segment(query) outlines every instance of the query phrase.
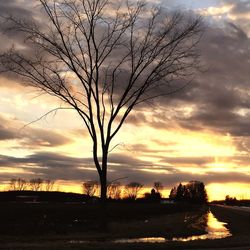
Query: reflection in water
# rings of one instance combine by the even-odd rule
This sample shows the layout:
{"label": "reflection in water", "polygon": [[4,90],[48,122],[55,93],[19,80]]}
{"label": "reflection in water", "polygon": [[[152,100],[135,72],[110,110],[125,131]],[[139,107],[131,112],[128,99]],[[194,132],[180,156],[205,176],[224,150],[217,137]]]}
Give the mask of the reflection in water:
{"label": "reflection in water", "polygon": [[113,241],[113,242],[118,243],[160,243],[170,241],[188,241],[197,240],[214,239],[218,239],[225,238],[231,236],[231,234],[229,230],[225,227],[226,223],[218,221],[210,211],[206,214],[206,217],[205,219],[207,222],[205,229],[207,233],[206,234],[193,236],[185,237],[174,238],[171,240],[161,237],[140,238],[126,239],[118,239]]}
{"label": "reflection in water", "polygon": [[167,241],[168,240],[162,237],[150,237],[148,238],[139,238],[123,239],[119,239],[112,241],[115,243],[162,243]]}
{"label": "reflection in water", "polygon": [[216,239],[225,238],[231,236],[231,235],[230,231],[224,226],[228,223],[221,222],[217,220],[211,212],[210,211],[207,215],[207,225],[205,229],[207,232],[207,234],[200,235],[196,236],[192,236],[184,238],[174,238],[171,240],[176,241],[188,241],[195,240],[212,239]]}

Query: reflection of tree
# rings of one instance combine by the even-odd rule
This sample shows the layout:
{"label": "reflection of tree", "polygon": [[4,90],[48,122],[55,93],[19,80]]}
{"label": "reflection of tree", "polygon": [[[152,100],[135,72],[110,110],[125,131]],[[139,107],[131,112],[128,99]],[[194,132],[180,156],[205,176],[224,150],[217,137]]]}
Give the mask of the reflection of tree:
{"label": "reflection of tree", "polygon": [[206,203],[208,200],[208,198],[204,183],[197,181],[191,181],[184,185],[183,185],[180,183],[177,188],[175,186],[171,191],[169,197],[171,200],[178,201],[182,201],[196,203],[201,203],[199,204]]}
{"label": "reflection of tree", "polygon": [[185,218],[185,223],[186,223],[191,227],[200,230],[205,231],[207,227],[208,221],[208,211],[207,209],[204,209],[197,211],[194,213],[186,213]]}

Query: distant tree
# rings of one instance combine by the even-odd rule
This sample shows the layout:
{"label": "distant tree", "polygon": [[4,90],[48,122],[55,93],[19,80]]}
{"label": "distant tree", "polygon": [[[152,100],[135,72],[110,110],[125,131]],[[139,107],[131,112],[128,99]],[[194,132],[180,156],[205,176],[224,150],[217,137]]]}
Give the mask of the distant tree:
{"label": "distant tree", "polygon": [[176,196],[177,192],[177,191],[176,187],[173,187],[170,192],[169,197],[170,200],[174,200]]}
{"label": "distant tree", "polygon": [[238,201],[236,198],[237,197],[230,197],[228,194],[225,198],[225,204],[228,205],[232,205],[230,206],[237,205]]}
{"label": "distant tree", "polygon": [[35,179],[31,179],[29,182],[29,186],[30,190],[35,191],[41,191],[43,186],[43,181],[44,183],[43,179],[39,178],[33,178]]}
{"label": "distant tree", "polygon": [[154,187],[153,187],[157,193],[161,193],[161,192],[163,189],[164,188],[162,183],[158,181],[159,182],[154,182]]}
{"label": "distant tree", "polygon": [[143,185],[137,182],[132,182],[130,183],[125,186],[124,193],[125,198],[129,199],[134,200],[136,199],[143,186]]}
{"label": "distant tree", "polygon": [[49,180],[45,180],[44,183],[44,190],[47,191],[52,191],[54,187],[55,181],[51,180],[47,179]]}
{"label": "distant tree", "polygon": [[90,197],[94,196],[97,192],[99,187],[99,182],[97,181],[87,181],[82,184],[83,190],[83,194],[88,195]]}
{"label": "distant tree", "polygon": [[177,188],[176,195],[176,197],[174,199],[177,201],[182,201],[183,200],[184,192],[183,185],[180,183]]}
{"label": "distant tree", "polygon": [[187,185],[183,185],[180,183],[177,188],[174,187],[171,191],[169,197],[171,200],[178,201],[182,201],[194,203],[200,203],[198,204],[206,203],[208,200],[208,198],[204,183],[197,181],[191,181],[186,184]]}
{"label": "distant tree", "polygon": [[121,184],[118,182],[112,182],[114,183],[110,183],[108,186],[107,190],[108,198],[116,199],[120,199],[121,198],[122,188]]}
{"label": "distant tree", "polygon": [[150,193],[145,193],[144,195],[144,199],[151,202],[159,202],[161,199],[161,194],[159,192],[155,192],[157,191],[153,188]]}
{"label": "distant tree", "polygon": [[9,190],[12,191],[22,191],[26,190],[28,186],[26,180],[19,178],[16,179],[14,178],[10,180],[9,186]]}

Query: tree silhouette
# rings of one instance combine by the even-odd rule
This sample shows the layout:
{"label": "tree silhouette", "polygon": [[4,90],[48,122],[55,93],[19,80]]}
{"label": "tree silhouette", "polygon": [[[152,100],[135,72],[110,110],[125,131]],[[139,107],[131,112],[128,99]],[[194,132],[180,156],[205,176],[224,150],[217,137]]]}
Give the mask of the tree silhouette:
{"label": "tree silhouette", "polygon": [[124,194],[125,198],[132,200],[135,200],[137,197],[143,186],[143,185],[137,182],[131,182],[125,186],[124,190]]}
{"label": "tree silhouette", "polygon": [[52,191],[54,187],[55,181],[47,179],[48,180],[44,180],[43,184],[44,182],[44,190],[47,191]]}
{"label": "tree silhouette", "polygon": [[202,29],[200,18],[194,17],[179,13],[167,13],[165,9],[156,5],[147,4],[143,1],[133,0],[124,1],[100,0],[39,0],[44,16],[39,24],[39,18],[34,21],[22,19],[14,16],[7,17],[8,30],[18,32],[25,36],[25,45],[32,53],[26,54],[24,50],[15,47],[0,56],[0,63],[3,72],[18,75],[22,81],[48,94],[60,99],[65,105],[46,113],[55,112],[61,109],[72,109],[77,112],[85,124],[93,143],[93,160],[99,175],[101,186],[101,199],[105,202],[107,190],[108,153],[113,149],[112,141],[132,111],[140,104],[157,97],[170,94],[184,88],[187,84],[170,84],[173,80],[191,76],[198,63],[198,55],[195,47],[199,41]]}
{"label": "tree silhouette", "polygon": [[36,179],[31,179],[28,184],[30,189],[30,190],[35,191],[41,191],[43,187],[43,185],[42,187],[44,181],[40,178],[34,178]]}
{"label": "tree silhouette", "polygon": [[98,181],[86,181],[88,182],[84,182],[82,185],[83,189],[83,194],[85,194],[89,196],[89,197],[93,197],[97,192],[99,187],[99,185]]}
{"label": "tree silhouette", "polygon": [[144,199],[151,202],[159,202],[161,199],[161,194],[158,192],[153,188],[150,193],[144,193]]}
{"label": "tree silhouette", "polygon": [[10,180],[9,186],[9,190],[14,191],[23,191],[27,189],[28,185],[27,181],[21,178],[17,178],[17,179],[14,178]]}
{"label": "tree silhouette", "polygon": [[180,183],[177,188],[175,186],[171,191],[169,197],[171,200],[178,201],[182,201],[194,203],[201,203],[199,204],[206,203],[208,200],[208,198],[204,183],[197,181],[191,181],[184,185],[183,185]]}
{"label": "tree silhouette", "polygon": [[154,187],[153,187],[157,193],[161,193],[161,192],[163,189],[163,184],[160,182],[154,182]]}
{"label": "tree silhouette", "polygon": [[116,199],[116,200],[121,198],[122,188],[121,184],[118,182],[111,182],[113,183],[108,184],[107,192],[108,196],[108,198]]}

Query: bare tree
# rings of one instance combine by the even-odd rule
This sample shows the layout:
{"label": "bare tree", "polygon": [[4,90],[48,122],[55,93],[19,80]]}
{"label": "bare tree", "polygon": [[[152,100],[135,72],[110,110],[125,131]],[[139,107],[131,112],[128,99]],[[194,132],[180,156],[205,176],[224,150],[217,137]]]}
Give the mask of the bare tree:
{"label": "bare tree", "polygon": [[85,194],[91,197],[95,195],[97,193],[99,186],[99,185],[98,181],[86,181],[88,182],[84,182],[83,185],[83,194]]}
{"label": "bare tree", "polygon": [[139,194],[139,193],[141,190],[143,186],[143,185],[137,182],[132,182],[128,184],[127,184],[124,189],[124,194],[125,198],[131,199],[135,200]]}
{"label": "bare tree", "polygon": [[19,32],[25,35],[25,46],[29,46],[29,51],[33,51],[33,55],[24,55],[23,48],[19,50],[14,48],[0,56],[0,63],[3,71],[20,76],[24,82],[60,99],[65,105],[51,111],[55,112],[59,109],[74,109],[82,119],[88,131],[93,143],[93,160],[99,175],[101,186],[101,199],[105,202],[107,190],[107,180],[108,158],[109,153],[115,146],[112,141],[132,111],[140,104],[163,95],[168,95],[183,88],[185,84],[170,84],[173,80],[192,75],[198,59],[196,48],[199,41],[202,29],[200,18],[194,17],[179,13],[167,13],[164,8],[136,0],[83,0],[40,0],[46,22],[39,24],[37,19],[33,22],[22,20],[12,16],[7,18],[14,31]]}
{"label": "bare tree", "polygon": [[110,198],[115,199],[119,199],[121,198],[122,188],[121,184],[118,182],[110,182],[112,183],[108,184],[107,191],[107,196]]}
{"label": "bare tree", "polygon": [[28,184],[29,184],[29,186],[30,190],[35,191],[41,191],[41,190],[43,186],[43,180],[40,178],[33,178],[35,179],[31,179]]}
{"label": "bare tree", "polygon": [[154,182],[154,187],[153,187],[157,193],[160,193],[163,189],[163,184],[160,182]]}
{"label": "bare tree", "polygon": [[10,180],[9,189],[9,190],[14,191],[22,191],[26,190],[28,186],[26,180],[19,178],[16,179],[14,178]]}
{"label": "bare tree", "polygon": [[46,180],[42,183],[44,183],[44,190],[50,192],[48,191],[52,191],[54,187],[55,181],[51,180],[47,179],[49,180]]}

